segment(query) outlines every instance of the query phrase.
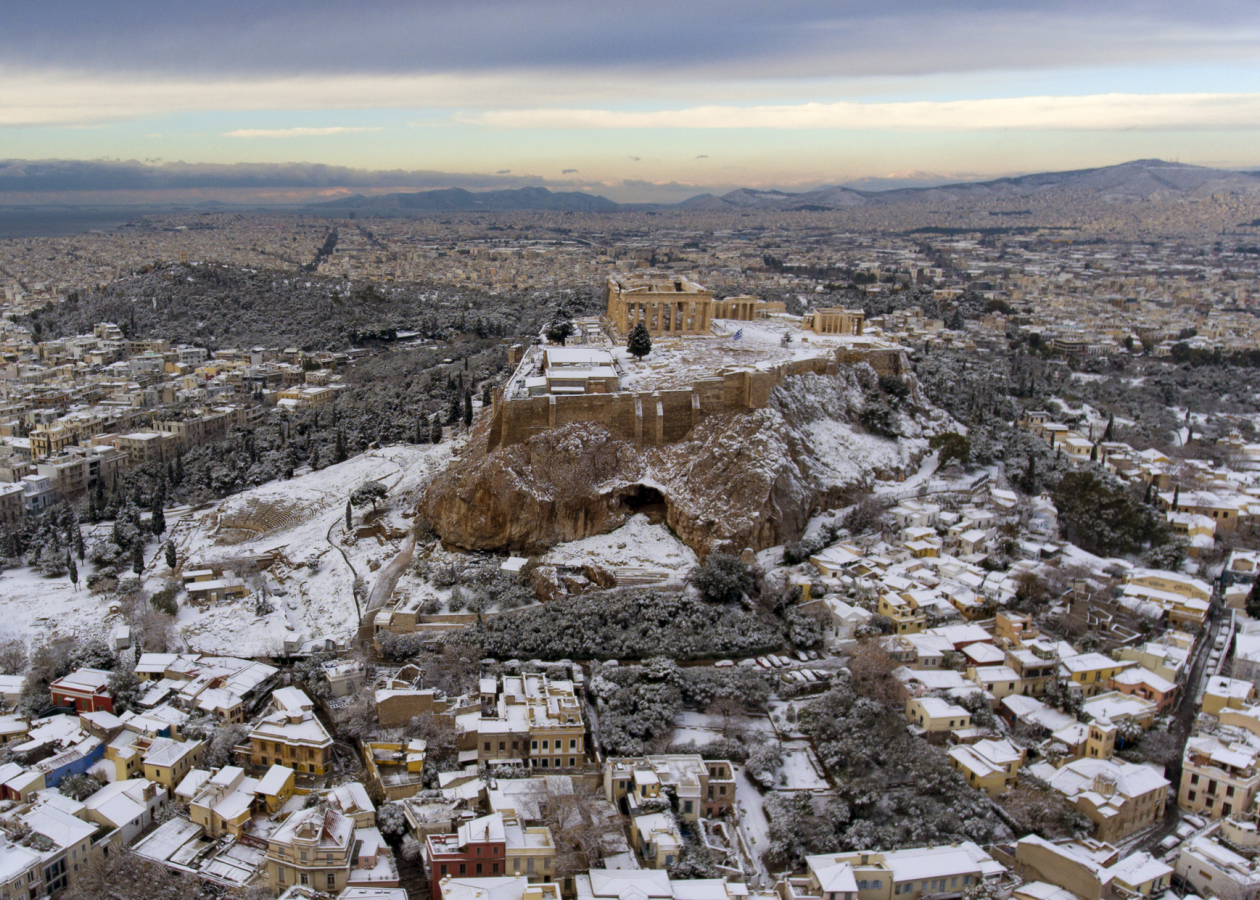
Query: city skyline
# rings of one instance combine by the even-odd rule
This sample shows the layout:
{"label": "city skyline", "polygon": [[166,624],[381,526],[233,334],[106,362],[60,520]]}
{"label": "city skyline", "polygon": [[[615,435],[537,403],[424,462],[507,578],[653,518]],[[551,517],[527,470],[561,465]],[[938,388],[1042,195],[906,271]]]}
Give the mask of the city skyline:
{"label": "city skyline", "polygon": [[[740,187],[807,189],[825,184],[901,186],[1100,166],[1149,156],[1231,169],[1260,166],[1253,148],[1260,125],[1260,11],[1227,2],[1035,6],[971,0],[942,9],[910,0],[889,4],[642,4],[630,10],[516,0],[470,10],[439,3],[378,3],[349,12],[330,4],[269,4],[264,12],[230,0],[154,11],[128,2],[104,8],[78,3],[10,10],[1,39],[0,123],[9,160],[132,160],[159,167],[176,160],[187,164],[275,166],[306,163],[377,172],[424,173],[424,178],[375,176],[371,190],[539,185],[601,194],[617,201],[667,201]],[[350,194],[353,185],[294,186],[291,178],[258,179],[258,169],[235,186],[191,191],[189,197],[293,201]],[[21,165],[2,167],[7,203],[93,197],[20,189]],[[122,188],[103,179],[97,193],[120,198]]]}

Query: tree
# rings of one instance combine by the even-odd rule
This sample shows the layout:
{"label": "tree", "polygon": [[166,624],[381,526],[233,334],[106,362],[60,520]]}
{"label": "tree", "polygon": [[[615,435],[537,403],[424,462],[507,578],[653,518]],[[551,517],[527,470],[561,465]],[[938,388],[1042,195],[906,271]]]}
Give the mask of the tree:
{"label": "tree", "polygon": [[349,533],[353,528],[352,499],[347,499],[345,510],[345,521],[346,529]]}
{"label": "tree", "polygon": [[176,568],[178,560],[175,546],[173,541],[167,541],[164,548],[165,560],[168,567],[173,570]]}
{"label": "tree", "polygon": [[160,503],[155,502],[152,510],[150,524],[152,533],[159,538],[166,528],[163,509]]}
{"label": "tree", "polygon": [[1260,620],[1260,578],[1257,578],[1248,593],[1245,600],[1244,610],[1248,616],[1254,620]]}
{"label": "tree", "polygon": [[361,506],[370,502],[375,510],[378,502],[387,496],[388,490],[380,481],[369,481],[357,489],[351,494],[350,501],[356,506]]}
{"label": "tree", "polygon": [[566,318],[557,318],[548,327],[545,333],[548,340],[552,342],[563,346],[566,342],[567,338],[575,333],[575,328],[572,322]]}
{"label": "tree", "polygon": [[1108,423],[1104,432],[1102,439],[1103,443],[1114,441],[1114,414],[1109,415]]}
{"label": "tree", "polygon": [[103,787],[103,783],[95,778],[85,774],[72,774],[63,778],[58,786],[58,791],[64,796],[80,802],[85,801]]}
{"label": "tree", "polygon": [[471,426],[473,419],[473,409],[471,392],[466,391],[464,397],[464,409],[463,416],[464,424],[466,428]]}
{"label": "tree", "polygon": [[339,429],[336,433],[334,451],[334,463],[344,462],[347,458],[347,454],[343,432]]}
{"label": "tree", "polygon": [[68,571],[69,578],[76,591],[79,583],[78,570],[73,555],[67,550],[66,557],[66,564]]}
{"label": "tree", "polygon": [[139,542],[133,547],[132,558],[132,568],[137,576],[142,575],[144,568],[144,562],[143,547]]}
{"label": "tree", "polygon": [[430,433],[430,439],[432,444],[439,444],[442,439],[443,430],[438,415],[433,417]]}
{"label": "tree", "polygon": [[645,324],[640,321],[630,333],[627,343],[627,350],[637,358],[641,359],[651,353],[652,345],[650,335]]}
{"label": "tree", "polygon": [[951,461],[956,460],[964,467],[969,465],[971,457],[971,443],[965,436],[952,432],[932,436],[929,440],[929,448],[938,452],[938,460],[941,468],[946,467]]}
{"label": "tree", "polygon": [[705,599],[713,603],[731,604],[740,602],[744,595],[752,591],[755,585],[755,581],[747,565],[739,557],[721,553],[711,553],[690,577],[691,584],[697,588]]}

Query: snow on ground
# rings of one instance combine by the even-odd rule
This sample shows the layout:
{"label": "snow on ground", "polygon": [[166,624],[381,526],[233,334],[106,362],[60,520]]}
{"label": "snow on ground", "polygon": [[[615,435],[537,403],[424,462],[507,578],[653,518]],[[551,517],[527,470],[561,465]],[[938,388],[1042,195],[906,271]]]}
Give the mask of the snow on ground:
{"label": "snow on ground", "polygon": [[889,471],[908,468],[914,459],[926,450],[927,441],[922,439],[888,440],[857,431],[846,423],[827,418],[821,418],[805,426],[812,453],[827,469],[827,480],[842,484],[854,484],[870,481],[877,470]]}
{"label": "snow on ground", "polygon": [[[180,559],[200,563],[280,549],[281,559],[266,576],[275,612],[263,617],[254,615],[255,598],[199,609],[188,605],[183,595],[177,624],[190,649],[250,656],[281,652],[285,639],[346,635],[357,627],[353,590],[354,575],[339,549],[328,542],[329,531],[339,544],[345,539],[344,510],[349,493],[369,480],[380,480],[389,487],[393,509],[383,517],[389,526],[405,529],[411,523],[400,514],[414,506],[409,496],[446,463],[461,444],[453,441],[435,445],[385,447],[288,481],[275,481],[196,511],[172,510],[167,536],[175,542]],[[30,567],[0,572],[0,632],[30,637],[33,642],[45,636],[103,636],[121,622],[117,598],[74,589],[67,578],[47,579]],[[396,553],[401,541],[380,543],[372,537],[345,547],[352,566],[372,584],[372,563],[384,564]],[[236,543],[221,544],[219,525],[242,521],[242,512],[264,513],[278,509],[276,527]],[[161,589],[171,574],[162,557],[161,544],[151,543],[147,549],[150,569],[146,571],[145,586],[151,593]],[[80,577],[85,580],[93,566],[80,562]],[[94,531],[107,535],[109,525],[100,525]]]}
{"label": "snow on ground", "polygon": [[747,776],[745,769],[742,765],[735,765],[734,770],[736,785],[736,808],[739,818],[738,829],[762,885],[768,887],[769,881],[766,868],[760,857],[770,846],[769,824],[764,807],[765,798],[760,791]]}
{"label": "snow on ground", "polygon": [[668,570],[680,576],[684,575],[698,564],[696,553],[684,544],[663,524],[650,524],[647,514],[632,515],[620,528],[608,533],[557,545],[541,560],[545,565],[578,566],[585,564],[595,564],[611,570],[619,568],[644,568]]}
{"label": "snow on ground", "polygon": [[791,791],[828,791],[829,786],[822,772],[821,767],[809,742],[805,741],[793,741],[783,743],[784,766],[778,790]]}
{"label": "snow on ground", "polygon": [[[376,569],[386,564],[399,550],[403,541],[381,541],[374,537],[347,542],[344,523],[345,503],[353,489],[375,479],[389,487],[393,510],[383,519],[388,526],[405,529],[410,523],[400,515],[411,505],[406,498],[450,460],[459,443],[452,441],[436,445],[396,446],[373,450],[336,465],[287,481],[276,481],[230,498],[201,516],[190,529],[177,536],[179,557],[201,563],[279,549],[282,557],[269,571],[274,612],[260,617],[254,614],[254,598],[200,608],[183,605],[177,624],[191,648],[208,652],[231,652],[241,656],[282,652],[285,641],[348,635],[357,629],[358,615],[352,590],[356,574],[371,584]],[[236,543],[239,531],[221,529],[259,512],[269,507],[283,511],[281,525]],[[357,509],[355,519],[358,524],[364,511]]]}
{"label": "snow on ground", "polygon": [[[683,710],[676,719],[673,743],[684,743],[692,741],[701,746],[721,738],[724,723],[721,715],[706,713],[694,710]],[[769,735],[773,735],[775,731],[774,725],[767,716],[748,716],[733,721],[732,726],[747,732]]]}

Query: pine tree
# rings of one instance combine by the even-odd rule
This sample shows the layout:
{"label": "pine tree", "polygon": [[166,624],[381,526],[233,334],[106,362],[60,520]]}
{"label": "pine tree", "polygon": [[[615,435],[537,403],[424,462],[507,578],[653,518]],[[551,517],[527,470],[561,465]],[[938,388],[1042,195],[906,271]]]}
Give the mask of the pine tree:
{"label": "pine tree", "polygon": [[464,397],[464,405],[463,418],[466,429],[471,426],[473,419],[473,409],[471,392],[466,391]]}
{"label": "pine tree", "polygon": [[352,505],[350,500],[348,499],[346,503],[345,514],[346,531],[351,531],[353,526],[352,511]]}
{"label": "pine tree", "polygon": [[1245,599],[1244,610],[1249,617],[1254,620],[1260,620],[1260,578],[1257,578],[1253,583],[1251,588]]}
{"label": "pine tree", "polygon": [[178,560],[175,546],[173,541],[167,541],[164,550],[166,563],[169,569],[173,570],[176,568]]}
{"label": "pine tree", "polygon": [[627,350],[637,358],[641,359],[651,353],[652,345],[649,333],[644,323],[640,321],[630,333],[627,343]]}
{"label": "pine tree", "polygon": [[76,564],[72,554],[67,550],[66,558],[66,562],[69,578],[76,591],[78,587],[79,578]]}

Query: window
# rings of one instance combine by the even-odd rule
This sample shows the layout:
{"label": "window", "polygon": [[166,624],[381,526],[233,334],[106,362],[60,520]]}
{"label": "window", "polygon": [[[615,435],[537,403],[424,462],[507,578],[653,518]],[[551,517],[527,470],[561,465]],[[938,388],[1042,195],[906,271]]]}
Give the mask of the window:
{"label": "window", "polygon": [[505,746],[506,746],[505,742],[499,742],[499,748],[498,748],[500,752],[505,752]]}
{"label": "window", "polygon": [[542,742],[542,749],[546,751],[549,747],[549,742],[546,738]]}
{"label": "window", "polygon": [[492,864],[492,875],[499,875],[499,865],[497,862]]}
{"label": "window", "polygon": [[534,874],[535,870],[535,859],[531,857],[527,859],[527,866],[526,870],[528,874]]}
{"label": "window", "polygon": [[300,873],[300,884],[303,886],[309,886],[309,875],[306,873]]}
{"label": "window", "polygon": [[547,768],[549,762],[548,758],[543,757],[541,761],[541,765],[543,768]]}
{"label": "window", "polygon": [[577,747],[577,743],[576,739],[570,739],[569,744],[569,749],[574,751]]}
{"label": "window", "polygon": [[538,750],[538,740],[531,740],[531,750],[536,751]]}
{"label": "window", "polygon": [[491,749],[491,742],[487,741],[484,744],[484,748],[485,752],[489,752]]}
{"label": "window", "polygon": [[483,865],[480,863],[476,863],[476,874],[479,876],[483,874]]}
{"label": "window", "polygon": [[286,884],[286,868],[283,866],[277,866],[277,878],[279,884]]}
{"label": "window", "polygon": [[443,877],[447,876],[448,872],[448,868],[446,864],[442,864],[440,867],[440,876]]}
{"label": "window", "polygon": [[569,760],[569,767],[573,767],[576,765],[576,761],[574,757],[570,757]]}
{"label": "window", "polygon": [[459,874],[462,876],[467,874],[467,868],[466,864],[461,863],[459,867]]}
{"label": "window", "polygon": [[326,874],[326,880],[327,888],[331,890],[336,888],[336,874],[331,872]]}
{"label": "window", "polygon": [[686,800],[684,804],[684,813],[689,814],[693,812],[693,800]]}

